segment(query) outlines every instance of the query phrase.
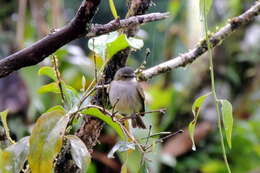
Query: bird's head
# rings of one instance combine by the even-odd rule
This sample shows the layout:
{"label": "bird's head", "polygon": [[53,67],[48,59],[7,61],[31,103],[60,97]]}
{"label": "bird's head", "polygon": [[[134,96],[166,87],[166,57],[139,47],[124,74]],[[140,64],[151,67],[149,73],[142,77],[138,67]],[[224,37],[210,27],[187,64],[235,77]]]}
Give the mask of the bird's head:
{"label": "bird's head", "polygon": [[114,80],[130,80],[135,78],[135,74],[133,69],[130,67],[122,67],[124,68],[120,68],[116,73],[114,77]]}

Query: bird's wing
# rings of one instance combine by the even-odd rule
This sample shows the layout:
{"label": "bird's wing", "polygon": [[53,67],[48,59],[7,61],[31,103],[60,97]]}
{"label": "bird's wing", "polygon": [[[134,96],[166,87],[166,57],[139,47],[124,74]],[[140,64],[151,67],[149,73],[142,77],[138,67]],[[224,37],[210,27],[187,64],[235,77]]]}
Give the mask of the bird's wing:
{"label": "bird's wing", "polygon": [[[137,90],[141,101],[142,107],[140,111],[141,112],[145,112],[145,95],[143,89],[139,83],[137,86]],[[145,114],[141,114],[142,116]]]}

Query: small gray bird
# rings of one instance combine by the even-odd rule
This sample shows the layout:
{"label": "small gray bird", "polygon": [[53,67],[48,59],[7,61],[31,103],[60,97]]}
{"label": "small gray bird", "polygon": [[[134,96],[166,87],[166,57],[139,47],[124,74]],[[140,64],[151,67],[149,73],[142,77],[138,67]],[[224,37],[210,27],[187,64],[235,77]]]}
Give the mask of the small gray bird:
{"label": "small gray bird", "polygon": [[111,105],[114,106],[115,110],[122,114],[123,115],[131,115],[132,123],[133,128],[139,127],[145,129],[146,127],[140,116],[142,114],[139,114],[145,112],[145,108],[144,101],[145,99],[143,90],[140,85],[137,81],[135,77],[135,74],[133,69],[129,67],[123,67],[118,70],[115,75],[113,80],[110,84],[109,89],[108,87],[109,98]]}

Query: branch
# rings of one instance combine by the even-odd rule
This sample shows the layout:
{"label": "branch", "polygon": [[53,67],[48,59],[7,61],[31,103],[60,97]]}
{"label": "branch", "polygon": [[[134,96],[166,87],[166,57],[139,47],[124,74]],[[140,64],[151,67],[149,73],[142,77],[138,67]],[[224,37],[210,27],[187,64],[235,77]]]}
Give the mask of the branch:
{"label": "branch", "polygon": [[9,56],[0,61],[0,78],[5,76],[16,70],[17,70],[23,67],[34,65],[40,62],[53,53],[58,49],[71,41],[84,36],[93,37],[107,33],[117,30],[121,28],[125,28],[129,26],[133,26],[149,22],[161,20],[166,18],[170,15],[167,13],[153,13],[145,15],[135,16],[131,17],[127,19],[119,20],[114,20],[108,23],[103,25],[99,24],[91,27],[88,32],[87,26],[90,21],[91,17],[88,17],[88,21],[86,19],[88,15],[83,11],[93,10],[89,15],[94,15],[93,11],[97,7],[86,5],[90,0],[82,4],[76,16],[69,25],[55,32],[48,35],[42,39],[35,43],[29,47],[24,49]]}
{"label": "branch", "polygon": [[[140,80],[147,80],[159,74],[168,72],[173,69],[178,67],[185,66],[190,63],[191,63],[201,55],[209,50],[208,49],[205,39],[203,41],[199,43],[197,47],[186,53],[180,55],[168,61],[164,62],[160,64],[143,71],[140,76]],[[260,14],[260,1],[257,1],[252,7],[242,14],[241,15],[230,20],[230,22],[223,27],[217,32],[210,37],[210,41],[211,45],[212,48],[217,46],[220,44],[235,31],[252,21]]]}
{"label": "branch", "polygon": [[118,19],[113,20],[106,24],[102,25],[97,25],[97,24],[92,26],[89,32],[86,36],[89,37],[93,37],[108,33],[112,31],[115,31],[119,29],[133,26],[138,25],[145,23],[156,21],[168,18],[169,17],[169,13],[150,13],[150,14],[135,16],[133,16],[129,18],[121,20],[116,20]]}
{"label": "branch", "polygon": [[29,47],[15,53],[7,57],[0,61],[0,77],[4,77],[14,71],[27,66],[34,65],[42,61],[46,57],[51,54],[64,45],[75,39],[79,38],[85,35],[88,31],[87,26],[90,21],[94,15],[99,4],[100,0],[84,0],[78,10],[75,17],[71,21],[68,25],[62,28],[58,31],[52,33],[35,43]]}

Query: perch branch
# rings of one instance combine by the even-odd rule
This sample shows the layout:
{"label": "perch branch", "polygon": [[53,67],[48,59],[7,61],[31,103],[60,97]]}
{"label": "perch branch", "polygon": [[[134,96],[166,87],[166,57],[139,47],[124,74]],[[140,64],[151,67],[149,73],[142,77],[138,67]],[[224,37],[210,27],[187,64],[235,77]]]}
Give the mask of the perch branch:
{"label": "perch branch", "polygon": [[[153,77],[162,73],[168,72],[173,69],[178,67],[185,66],[190,63],[191,63],[201,55],[206,52],[207,52],[208,48],[205,40],[203,40],[193,49],[186,53],[180,55],[168,61],[166,61],[160,64],[143,71],[140,75],[140,80],[147,80]],[[235,17],[227,24],[218,31],[211,36],[210,38],[211,48],[215,47],[228,37],[235,31],[252,21],[260,14],[260,1],[256,1],[255,5],[254,5],[249,9],[239,16]]]}

